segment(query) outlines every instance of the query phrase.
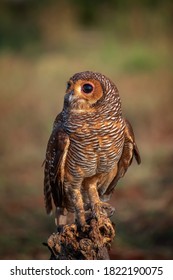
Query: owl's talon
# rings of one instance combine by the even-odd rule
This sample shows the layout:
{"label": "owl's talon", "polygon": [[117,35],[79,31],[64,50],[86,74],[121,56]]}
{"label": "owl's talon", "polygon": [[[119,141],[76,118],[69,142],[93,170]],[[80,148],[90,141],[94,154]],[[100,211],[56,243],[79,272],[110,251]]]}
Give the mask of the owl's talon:
{"label": "owl's talon", "polygon": [[92,208],[92,215],[94,219],[95,217],[98,221],[100,219],[101,215],[105,215],[104,214],[102,210],[101,204],[100,203],[96,203]]}
{"label": "owl's talon", "polygon": [[101,216],[105,216],[110,217],[114,214],[115,210],[115,208],[114,208],[110,205],[108,203],[104,203],[100,202],[102,203],[98,203],[93,206],[92,211],[93,217],[97,219],[97,220],[100,219]]}
{"label": "owl's talon", "polygon": [[83,232],[87,232],[89,230],[90,226],[88,224],[84,224],[86,225],[81,226],[81,231]]}
{"label": "owl's talon", "polygon": [[103,208],[106,213],[107,217],[111,217],[114,213],[115,212],[115,208],[110,205],[111,204],[106,203],[102,203],[101,208],[102,206],[102,210]]}

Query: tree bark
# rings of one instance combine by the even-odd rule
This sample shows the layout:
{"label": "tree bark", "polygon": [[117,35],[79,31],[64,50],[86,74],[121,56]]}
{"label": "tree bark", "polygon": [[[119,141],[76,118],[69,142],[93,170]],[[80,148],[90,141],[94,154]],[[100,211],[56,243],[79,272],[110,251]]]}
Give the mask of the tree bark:
{"label": "tree bark", "polygon": [[99,220],[94,219],[90,219],[87,224],[83,229],[75,223],[62,226],[59,227],[56,233],[53,233],[48,239],[46,244],[51,252],[50,259],[59,260],[101,260],[105,259],[106,260],[110,258],[108,252],[111,246],[111,244],[115,236],[115,230],[113,225],[109,218],[103,215]]}

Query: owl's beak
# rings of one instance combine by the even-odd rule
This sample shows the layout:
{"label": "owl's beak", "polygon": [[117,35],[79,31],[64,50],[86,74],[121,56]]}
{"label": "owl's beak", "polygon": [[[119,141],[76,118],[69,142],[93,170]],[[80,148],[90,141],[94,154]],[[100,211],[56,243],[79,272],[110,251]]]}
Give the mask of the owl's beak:
{"label": "owl's beak", "polygon": [[68,97],[69,102],[71,102],[75,99],[76,99],[74,94],[74,90],[71,90],[69,94],[68,93],[69,99]]}
{"label": "owl's beak", "polygon": [[68,95],[69,95],[69,99],[68,97],[69,102],[71,102],[81,99],[81,94],[77,91],[73,89],[73,90],[70,91]]}

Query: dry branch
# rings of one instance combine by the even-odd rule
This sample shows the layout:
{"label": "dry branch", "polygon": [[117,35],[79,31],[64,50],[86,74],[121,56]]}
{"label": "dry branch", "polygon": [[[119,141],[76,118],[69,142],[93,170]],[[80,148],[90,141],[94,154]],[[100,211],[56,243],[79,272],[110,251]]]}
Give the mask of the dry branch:
{"label": "dry branch", "polygon": [[89,219],[87,226],[83,230],[75,223],[66,225],[59,227],[57,232],[52,234],[48,239],[47,244],[46,244],[51,252],[51,256],[50,259],[63,260],[94,260],[109,259],[108,251],[115,236],[115,230],[110,219],[103,215],[99,220],[93,219]]}

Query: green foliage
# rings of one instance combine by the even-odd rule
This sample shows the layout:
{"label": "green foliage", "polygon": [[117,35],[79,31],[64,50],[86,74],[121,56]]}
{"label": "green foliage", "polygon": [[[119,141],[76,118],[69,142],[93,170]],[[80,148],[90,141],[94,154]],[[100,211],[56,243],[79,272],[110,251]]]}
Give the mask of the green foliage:
{"label": "green foliage", "polygon": [[[127,37],[137,37],[149,36],[151,37],[155,34],[157,34],[156,29],[159,25],[160,32],[164,34],[171,31],[170,25],[172,24],[172,9],[171,0],[164,1],[157,0],[147,1],[109,0],[111,1],[99,0],[94,1],[90,0],[75,0],[57,1],[53,0],[49,1],[44,0],[44,1],[39,0],[35,1],[31,0],[19,1],[7,1],[2,1],[0,4],[0,49],[10,49],[20,51],[31,45],[36,47],[43,44],[44,40],[50,40],[55,35],[51,32],[57,28],[57,40],[59,40],[58,31],[60,25],[61,27],[63,21],[67,26],[63,33],[69,32],[69,25],[76,25],[76,28],[97,28],[107,33],[111,32],[113,36],[124,38]],[[52,14],[52,10],[54,10],[55,14]]]}
{"label": "green foliage", "polygon": [[159,60],[155,53],[149,48],[148,49],[141,45],[136,44],[129,54],[127,56],[123,66],[124,71],[132,73],[137,72],[147,72],[157,68],[158,64],[159,64]]}

